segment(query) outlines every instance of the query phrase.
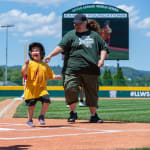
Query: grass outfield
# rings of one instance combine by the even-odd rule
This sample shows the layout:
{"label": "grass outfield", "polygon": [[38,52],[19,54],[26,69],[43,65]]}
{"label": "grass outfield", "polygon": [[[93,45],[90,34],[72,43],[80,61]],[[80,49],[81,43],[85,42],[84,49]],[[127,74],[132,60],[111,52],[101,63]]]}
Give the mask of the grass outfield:
{"label": "grass outfield", "polygon": [[7,99],[11,99],[15,97],[0,97],[0,101],[6,100]]}
{"label": "grass outfield", "polygon": [[133,149],[127,149],[130,150],[150,150],[150,148],[135,148]]}
{"label": "grass outfield", "polygon": [[[104,99],[103,100],[99,100],[99,106],[98,113],[101,118],[106,121],[116,121],[135,122],[139,122],[150,123],[150,99]],[[52,101],[48,110],[46,114],[45,118],[67,119],[69,116],[69,108],[66,108],[66,106],[65,101]],[[78,105],[77,104],[78,119],[88,120],[90,117],[90,113],[88,108],[86,107],[78,107]],[[24,103],[18,107],[14,117],[21,118],[27,118],[27,105],[26,107]],[[42,103],[38,102],[35,109],[34,116],[36,119],[40,113],[41,108],[41,104]]]}

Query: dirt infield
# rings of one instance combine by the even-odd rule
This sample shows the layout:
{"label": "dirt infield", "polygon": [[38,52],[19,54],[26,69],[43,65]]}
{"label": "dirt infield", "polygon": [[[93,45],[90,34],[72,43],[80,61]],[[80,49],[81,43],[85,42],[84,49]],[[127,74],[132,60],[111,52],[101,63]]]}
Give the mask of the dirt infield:
{"label": "dirt infield", "polygon": [[13,118],[9,115],[5,115],[10,111],[9,105],[17,107],[22,101],[18,101],[14,99],[15,100],[7,100],[0,103],[0,112],[1,116],[0,121],[0,150],[104,150],[136,148],[150,147],[150,124],[142,123],[133,123],[117,122],[105,121],[101,124],[96,124],[90,123],[86,120],[77,120],[76,123],[71,124],[66,121],[66,119],[46,119],[46,126],[39,126],[37,119],[34,119],[34,124],[35,122],[36,127],[32,128],[26,126],[27,118]]}
{"label": "dirt infield", "polygon": [[0,122],[0,149],[3,150],[10,149],[19,150],[23,149],[36,150],[89,150],[114,149],[118,149],[137,148],[150,147],[150,141],[149,143],[150,135],[150,124],[138,123],[134,123],[112,122],[105,122],[101,124],[91,124],[86,121],[82,120],[75,122],[77,123],[71,124],[67,123],[66,120],[54,119],[46,119],[46,126],[39,126],[37,121],[35,118],[34,121],[37,127],[32,128],[26,127],[26,119],[14,118],[10,119],[6,119],[2,118]]}
{"label": "dirt infield", "polygon": [[8,99],[1,102],[0,103],[0,118],[12,118],[14,114],[16,111],[16,109],[18,106],[19,105],[23,102],[23,99],[19,98],[16,98],[12,99]]}

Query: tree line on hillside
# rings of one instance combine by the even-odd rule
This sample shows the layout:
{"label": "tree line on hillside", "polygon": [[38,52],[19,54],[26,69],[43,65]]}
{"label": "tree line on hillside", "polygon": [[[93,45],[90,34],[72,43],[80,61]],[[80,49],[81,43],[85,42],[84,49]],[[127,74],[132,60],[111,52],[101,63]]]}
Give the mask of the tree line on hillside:
{"label": "tree line on hillside", "polygon": [[[133,80],[132,78],[132,80],[124,76],[123,72],[121,67],[119,67],[116,73],[117,74],[112,74],[110,69],[106,68],[105,69],[103,73],[99,78],[99,85],[106,86],[150,86],[150,77],[145,77],[139,78],[139,77]],[[7,71],[7,81],[8,81],[15,84],[13,85],[22,85],[22,78],[21,71],[21,67],[9,67]],[[48,80],[48,86],[62,86],[62,80]],[[5,81],[5,69],[4,67],[0,67],[0,81],[1,83]],[[60,66],[58,67],[52,67],[52,68],[56,74],[61,74],[61,68]]]}

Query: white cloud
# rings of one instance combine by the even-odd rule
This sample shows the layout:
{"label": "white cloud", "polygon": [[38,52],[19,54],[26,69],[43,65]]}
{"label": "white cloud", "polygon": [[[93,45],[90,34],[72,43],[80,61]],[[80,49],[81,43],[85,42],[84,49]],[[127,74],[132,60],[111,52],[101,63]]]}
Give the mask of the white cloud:
{"label": "white cloud", "polygon": [[150,32],[147,32],[146,35],[148,37],[150,37]]}
{"label": "white cloud", "polygon": [[120,5],[117,6],[117,7],[124,10],[124,11],[128,12],[129,16],[129,22],[131,27],[136,27],[137,25],[137,21],[139,21],[140,17],[138,15],[139,11],[138,13],[138,9],[137,11],[134,6]]}
{"label": "white cloud", "polygon": [[150,17],[147,17],[142,20],[140,19],[139,12],[134,6],[120,5],[118,6],[117,7],[126,11],[129,13],[129,19],[130,27],[136,29],[145,29],[146,31],[145,30],[146,34],[145,35],[149,37],[150,37],[150,31],[149,33],[150,27]]}
{"label": "white cloud", "polygon": [[[78,1],[77,4],[77,6],[82,5],[88,4],[81,1]],[[104,2],[100,1],[94,1],[93,4],[104,4]]]}
{"label": "white cloud", "polygon": [[93,4],[104,4],[104,2],[100,1],[97,1],[93,2]]}
{"label": "white cloud", "polygon": [[86,3],[79,1],[77,2],[77,6],[82,5],[84,5]]}
{"label": "white cloud", "polygon": [[0,24],[2,25],[9,24],[13,24],[15,25],[15,29],[12,30],[14,30],[18,33],[20,33],[27,37],[34,36],[50,36],[57,37],[61,35],[61,17],[55,16],[57,15],[53,12],[49,13],[47,16],[39,13],[37,14],[32,14],[30,15],[26,13],[22,12],[18,10],[12,10],[6,13],[0,14]]}
{"label": "white cloud", "polygon": [[150,17],[148,17],[139,22],[137,26],[139,27],[137,28],[144,28],[142,29],[146,28],[144,29],[149,28],[150,30]]}
{"label": "white cloud", "polygon": [[68,0],[0,0],[0,1],[4,1],[7,2],[5,1],[12,2],[23,3],[30,4],[34,4],[38,6],[45,7],[59,6],[60,4]]}

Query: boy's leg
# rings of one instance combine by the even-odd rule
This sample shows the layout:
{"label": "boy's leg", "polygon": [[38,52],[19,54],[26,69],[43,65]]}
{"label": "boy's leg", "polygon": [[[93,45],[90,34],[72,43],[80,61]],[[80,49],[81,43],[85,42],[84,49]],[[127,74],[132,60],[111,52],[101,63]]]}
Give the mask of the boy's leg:
{"label": "boy's leg", "polygon": [[51,103],[43,103],[42,105],[41,114],[39,114],[44,116],[47,111],[50,104]]}
{"label": "boy's leg", "polygon": [[45,95],[43,96],[42,96],[40,100],[42,103],[41,113],[38,118],[39,122],[39,124],[44,125],[45,125],[45,121],[44,116],[46,113],[48,109],[50,104],[50,100],[49,95]]}
{"label": "boy's leg", "polygon": [[32,105],[34,106],[29,106],[28,109],[28,118],[29,118],[27,122],[27,126],[30,127],[35,127],[34,123],[33,125],[33,120],[32,120],[34,112],[35,106],[37,105]]}
{"label": "boy's leg", "polygon": [[36,99],[31,99],[33,100],[25,100],[25,102],[28,107],[28,117],[27,126],[32,127],[36,126],[33,124],[33,122],[32,118],[33,118],[34,111],[36,104]]}
{"label": "boy's leg", "polygon": [[34,106],[29,106],[28,109],[28,116],[29,120],[32,120],[34,112],[35,106],[37,105],[32,105]]}

